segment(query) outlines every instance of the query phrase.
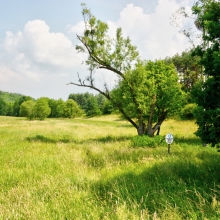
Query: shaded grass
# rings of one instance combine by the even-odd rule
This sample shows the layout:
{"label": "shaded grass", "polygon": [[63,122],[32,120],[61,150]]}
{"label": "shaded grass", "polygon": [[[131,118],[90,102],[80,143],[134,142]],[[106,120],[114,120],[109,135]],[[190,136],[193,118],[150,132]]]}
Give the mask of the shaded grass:
{"label": "shaded grass", "polygon": [[104,181],[102,180],[94,185],[94,193],[98,196],[100,201],[108,201],[106,209],[111,209],[113,214],[114,206],[125,205],[132,212],[139,212],[145,210],[149,215],[153,216],[155,212],[161,217],[164,215],[167,209],[172,210],[177,210],[180,219],[218,219],[220,216],[219,207],[219,203],[220,193],[219,189],[220,177],[219,172],[220,168],[219,157],[214,152],[198,152],[198,154],[193,153],[190,157],[185,158],[184,160],[177,157],[172,157],[162,161],[163,162],[156,162],[151,166],[139,165],[138,169],[131,168],[120,174]]}
{"label": "shaded grass", "polygon": [[129,140],[132,138],[129,136],[115,136],[107,135],[106,137],[96,138],[92,139],[94,138],[87,139],[86,141],[78,141],[77,139],[63,138],[60,139],[50,138],[43,135],[36,135],[33,137],[27,137],[26,140],[28,140],[30,142],[34,142],[51,143],[77,143],[81,144],[85,142],[99,142],[106,143],[122,141]]}

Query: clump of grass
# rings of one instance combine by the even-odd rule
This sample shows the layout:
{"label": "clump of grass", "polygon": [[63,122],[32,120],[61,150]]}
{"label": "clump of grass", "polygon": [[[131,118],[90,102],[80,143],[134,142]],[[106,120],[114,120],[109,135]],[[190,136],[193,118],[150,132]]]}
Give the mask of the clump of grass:
{"label": "clump of grass", "polygon": [[87,150],[86,152],[87,158],[84,160],[87,161],[88,165],[89,166],[90,166],[97,169],[103,168],[105,165],[105,161],[104,154],[102,153],[92,152],[91,150]]}
{"label": "clump of grass", "polygon": [[131,145],[134,147],[148,147],[153,148],[163,145],[164,142],[165,144],[165,138],[161,136],[158,135],[154,137],[153,138],[146,135],[142,135],[144,136],[135,136],[131,138]]}

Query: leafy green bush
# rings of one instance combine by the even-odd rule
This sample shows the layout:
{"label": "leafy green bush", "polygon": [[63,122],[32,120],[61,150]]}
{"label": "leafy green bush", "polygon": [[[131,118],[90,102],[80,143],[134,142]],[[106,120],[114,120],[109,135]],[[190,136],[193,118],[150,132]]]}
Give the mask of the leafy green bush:
{"label": "leafy green bush", "polygon": [[197,105],[194,103],[190,103],[192,104],[188,104],[184,106],[186,107],[182,108],[180,115],[182,119],[187,119],[189,120],[194,119],[194,111]]}
{"label": "leafy green bush", "polygon": [[131,143],[133,147],[149,147],[153,148],[158,146],[164,143],[165,143],[165,139],[163,142],[164,137],[158,135],[154,137],[150,137],[145,135],[143,136],[135,136],[131,139]]}

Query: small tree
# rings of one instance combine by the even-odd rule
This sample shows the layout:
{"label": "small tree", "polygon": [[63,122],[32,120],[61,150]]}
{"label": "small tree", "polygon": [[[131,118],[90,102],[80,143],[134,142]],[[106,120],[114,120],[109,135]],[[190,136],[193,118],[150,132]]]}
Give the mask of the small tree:
{"label": "small tree", "polygon": [[34,117],[34,110],[35,102],[33,100],[29,100],[24,102],[20,105],[20,110],[19,115],[23,117],[27,117],[29,119],[33,119]]}
{"label": "small tree", "polygon": [[71,118],[75,118],[76,116],[80,116],[82,115],[82,111],[74,100],[70,99],[69,99],[65,102],[64,115],[66,117]]}
{"label": "small tree", "polygon": [[91,117],[96,116],[98,116],[102,114],[100,108],[99,110],[99,106],[97,100],[94,96],[90,96],[87,100],[85,109],[86,115]]}
{"label": "small tree", "polygon": [[15,116],[19,116],[20,109],[20,105],[24,102],[30,100],[34,100],[32,97],[28,96],[22,96],[20,99],[15,101],[13,107],[13,115]]}
{"label": "small tree", "polygon": [[65,112],[64,112],[66,104],[65,103],[62,99],[58,99],[60,100],[57,100],[56,104],[56,108],[55,113],[56,111],[56,117],[64,117],[65,116]]}
{"label": "small tree", "polygon": [[91,97],[94,98],[94,95],[90,93],[86,92],[87,93],[71,94],[69,95],[69,99],[73,99],[80,107],[82,109],[85,111],[86,114],[88,109],[89,111],[88,106],[88,101]]}
{"label": "small tree", "polygon": [[39,120],[43,120],[50,115],[51,111],[51,110],[48,103],[48,99],[44,98],[41,98],[37,99],[37,100],[34,107],[34,113],[35,117],[39,119]]}

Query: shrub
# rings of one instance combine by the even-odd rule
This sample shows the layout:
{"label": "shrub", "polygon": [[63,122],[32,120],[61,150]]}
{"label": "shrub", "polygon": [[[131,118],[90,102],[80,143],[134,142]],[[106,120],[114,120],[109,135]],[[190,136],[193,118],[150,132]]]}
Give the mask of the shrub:
{"label": "shrub", "polygon": [[34,117],[34,110],[35,102],[33,100],[29,100],[24,102],[20,105],[20,108],[19,115],[25,117],[27,117],[29,119],[33,119]]}
{"label": "shrub", "polygon": [[43,98],[44,97],[37,99],[37,100],[34,107],[34,114],[35,118],[38,118],[39,120],[43,120],[49,116],[51,112],[51,110],[49,106],[47,98]]}
{"label": "shrub", "polygon": [[149,147],[153,148],[158,146],[166,142],[162,140],[165,138],[163,137],[158,135],[154,137],[150,137],[145,135],[143,136],[135,136],[131,139],[131,143],[133,147]]}
{"label": "shrub", "polygon": [[75,118],[76,116],[80,116],[84,113],[83,112],[79,107],[77,103],[72,99],[68,99],[65,103],[64,114],[65,117],[71,118]]}
{"label": "shrub", "polygon": [[194,119],[194,111],[197,105],[194,103],[190,103],[192,104],[188,104],[184,106],[186,107],[182,108],[180,115],[182,119],[187,119],[189,120]]}

